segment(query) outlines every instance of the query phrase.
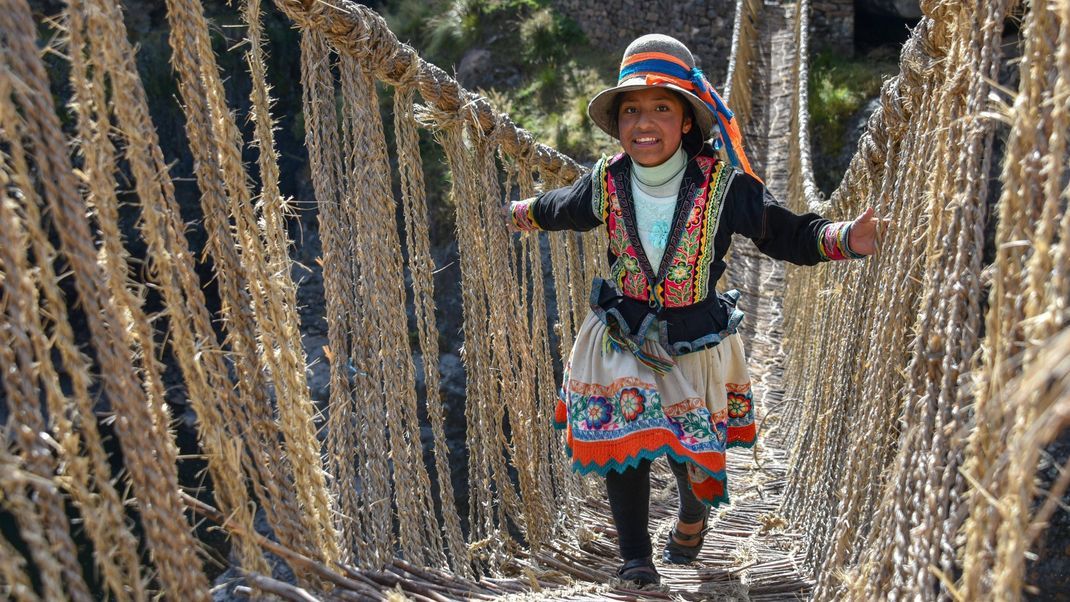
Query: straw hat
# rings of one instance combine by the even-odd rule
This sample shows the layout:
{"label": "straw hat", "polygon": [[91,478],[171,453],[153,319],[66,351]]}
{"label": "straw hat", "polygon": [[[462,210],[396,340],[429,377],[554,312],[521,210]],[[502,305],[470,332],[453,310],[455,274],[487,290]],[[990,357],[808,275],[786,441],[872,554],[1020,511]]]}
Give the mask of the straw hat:
{"label": "straw hat", "polygon": [[714,109],[692,91],[696,77],[702,78],[701,72],[696,68],[693,55],[683,43],[670,36],[662,34],[647,34],[631,42],[625,51],[621,63],[618,84],[597,94],[588,104],[588,115],[601,129],[613,137],[619,139],[615,99],[624,92],[654,87],[666,87],[676,92],[691,105],[697,125],[704,139],[710,138],[716,123]]}
{"label": "straw hat", "polygon": [[670,36],[661,34],[648,34],[635,39],[626,49],[621,64],[617,85],[601,92],[592,99],[588,106],[588,114],[599,127],[613,137],[619,139],[615,99],[621,92],[662,86],[676,92],[689,103],[693,110],[696,124],[703,139],[711,139],[715,149],[723,147],[731,164],[761,181],[751,167],[744,150],[741,132],[732,112],[695,64],[693,56],[683,43]]}

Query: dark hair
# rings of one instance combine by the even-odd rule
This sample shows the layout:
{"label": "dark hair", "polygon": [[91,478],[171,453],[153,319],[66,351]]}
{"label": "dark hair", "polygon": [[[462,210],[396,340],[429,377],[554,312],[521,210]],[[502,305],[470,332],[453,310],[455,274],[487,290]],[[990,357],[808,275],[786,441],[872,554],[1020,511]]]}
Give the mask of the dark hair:
{"label": "dark hair", "polygon": [[[669,89],[669,90],[682,106],[684,111],[684,117],[691,120],[692,126],[689,131],[682,136],[682,145],[685,152],[688,156],[692,156],[699,152],[705,142],[691,103],[680,93],[675,90]],[[618,94],[613,98],[612,115],[615,121],[619,115],[620,107],[622,102],[623,94]]]}
{"label": "dark hair", "polygon": [[[689,157],[698,153],[702,148],[705,142],[700,128],[696,121],[692,114],[692,128],[682,136],[682,145],[685,152]],[[688,111],[691,112],[691,107],[688,103]]]}
{"label": "dark hair", "polygon": [[692,127],[682,137],[682,145],[685,152],[689,157],[693,156],[700,151],[704,143],[703,135],[692,105],[680,92],[672,91],[681,102],[684,108],[685,116],[691,120]]}

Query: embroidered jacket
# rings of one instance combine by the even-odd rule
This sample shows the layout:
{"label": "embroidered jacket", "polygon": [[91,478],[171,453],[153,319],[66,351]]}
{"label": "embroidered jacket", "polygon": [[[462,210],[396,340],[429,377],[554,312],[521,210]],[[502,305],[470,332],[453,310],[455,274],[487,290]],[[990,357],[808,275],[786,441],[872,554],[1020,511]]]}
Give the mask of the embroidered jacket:
{"label": "embroidered jacket", "polygon": [[631,188],[631,159],[625,154],[599,160],[591,171],[571,186],[550,191],[530,200],[512,204],[514,224],[522,230],[568,230],[586,231],[604,224],[609,235],[608,256],[610,268],[608,278],[594,280],[591,297],[591,308],[615,334],[640,346],[654,325],[663,346],[676,356],[712,346],[735,331],[744,314],[735,308],[738,292],[716,293],[713,287],[726,268],[724,258],[734,233],[746,236],[766,255],[801,265],[813,265],[822,261],[858,257],[846,245],[850,222],[833,223],[813,213],[796,215],[779,204],[760,181],[718,159],[707,144],[689,159],[680,186],[670,234],[660,266],[651,266],[639,241]]}

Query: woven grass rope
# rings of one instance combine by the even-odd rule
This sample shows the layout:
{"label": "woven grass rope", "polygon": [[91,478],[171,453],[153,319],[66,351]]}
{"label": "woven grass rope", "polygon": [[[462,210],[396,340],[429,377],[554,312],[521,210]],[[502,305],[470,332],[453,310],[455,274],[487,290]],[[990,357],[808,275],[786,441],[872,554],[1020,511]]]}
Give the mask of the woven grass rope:
{"label": "woven grass rope", "polygon": [[[34,43],[36,30],[26,3],[16,2],[2,13],[6,63],[4,75],[10,92],[4,96],[4,127],[14,166],[12,176],[24,202],[47,207],[60,241],[60,249],[73,275],[78,301],[86,316],[100,370],[109,377],[101,380],[115,415],[114,426],[125,452],[127,473],[140,507],[141,521],[161,586],[178,599],[207,599],[207,581],[195,557],[196,544],[189,532],[177,486],[176,453],[157,377],[153,373],[156,358],[148,353],[148,342],[138,337],[148,325],[128,322],[136,316],[128,291],[112,291],[99,285],[108,281],[108,258],[99,258],[58,119],[51,105],[46,73]],[[90,599],[69,555],[73,551],[59,534],[55,518],[45,523],[51,531],[53,551],[59,554],[61,565],[66,566],[63,583],[72,598]],[[41,196],[32,193],[40,185]],[[49,508],[47,493],[43,509]]]}
{"label": "woven grass rope", "polygon": [[[0,594],[15,599],[208,600],[209,587],[190,520],[190,509],[221,527],[233,541],[233,563],[252,593],[288,599],[386,599],[400,592],[418,601],[536,594],[609,596],[604,569],[584,565],[583,554],[613,557],[600,482],[576,476],[551,421],[561,365],[587,312],[589,281],[605,270],[604,232],[507,235],[498,210],[507,201],[573,182],[585,168],[545,146],[398,40],[376,13],[350,1],[276,0],[274,4],[300,28],[304,131],[319,220],[330,392],[324,408],[314,406],[308,383],[286,223],[291,219],[278,162],[261,0],[240,3],[247,41],[237,47],[249,72],[251,134],[245,139],[226,97],[203,8],[193,0],[167,0],[170,41],[220,308],[212,313],[191,247],[118,1],[69,0],[57,26],[64,81],[49,82],[26,0],[0,1],[0,364],[7,415],[0,453],[0,506],[19,538],[0,537]],[[1066,185],[1070,129],[1070,0],[1036,3],[928,0],[837,190],[826,201],[814,185],[809,137],[810,1],[784,7],[738,0],[725,91],[774,193],[792,208],[849,220],[870,205],[893,222],[876,255],[859,264],[784,270],[740,240],[721,286],[741,288],[750,312],[743,334],[768,388],[782,381],[785,397],[767,445],[792,448],[780,511],[802,543],[804,567],[771,560],[764,570],[794,575],[782,588],[809,585],[814,599],[1021,599],[1027,585],[1027,557],[1070,488],[1069,466],[1042,492],[1034,480],[1045,447],[1070,425],[1070,218]],[[432,218],[421,135],[441,146],[449,170],[462,302],[466,454],[450,451],[441,375]],[[213,487],[215,509],[181,491],[163,362],[175,362]],[[999,86],[1007,20],[1022,17],[1018,89]],[[117,473],[98,421],[102,399],[126,465]],[[69,87],[68,125],[59,120],[49,85]],[[467,517],[451,477],[462,464],[468,479]],[[276,557],[295,570],[292,585],[271,578]],[[734,552],[741,557],[775,547],[754,538]],[[1003,165],[992,165],[995,138],[1007,137]],[[91,546],[92,566],[82,566],[79,545]],[[256,532],[261,512],[273,537]],[[984,265],[986,244],[994,244],[995,261]]]}
{"label": "woven grass rope", "polygon": [[[305,381],[304,356],[297,323],[295,292],[289,269],[273,269],[267,258],[272,240],[277,246],[284,235],[278,232],[283,219],[268,213],[282,209],[271,199],[261,205],[266,219],[258,220],[254,212],[253,198],[241,158],[241,135],[225,102],[225,95],[208,34],[202,8],[195,2],[179,0],[168,2],[171,46],[187,117],[187,128],[206,215],[214,221],[214,246],[231,245],[237,252],[240,269],[248,281],[246,288],[255,324],[260,361],[273,386],[277,422],[289,457],[297,503],[301,506],[300,521],[311,546],[329,561],[337,559],[337,540],[330,514],[330,502],[312,421],[313,409]],[[261,157],[270,152],[270,144],[260,143]],[[289,266],[289,259],[275,258],[276,265]],[[261,121],[270,118],[261,114]]]}

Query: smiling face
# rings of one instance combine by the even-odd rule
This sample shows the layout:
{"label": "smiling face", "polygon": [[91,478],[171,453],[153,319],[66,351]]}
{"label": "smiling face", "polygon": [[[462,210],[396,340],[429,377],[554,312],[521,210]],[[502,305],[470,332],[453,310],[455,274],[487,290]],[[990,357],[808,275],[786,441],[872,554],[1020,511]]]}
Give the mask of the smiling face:
{"label": "smiling face", "polygon": [[661,164],[674,154],[679,146],[683,135],[689,131],[693,125],[684,101],[674,92],[666,88],[652,87],[621,93],[617,114],[620,141],[625,152],[640,165],[650,167]]}

